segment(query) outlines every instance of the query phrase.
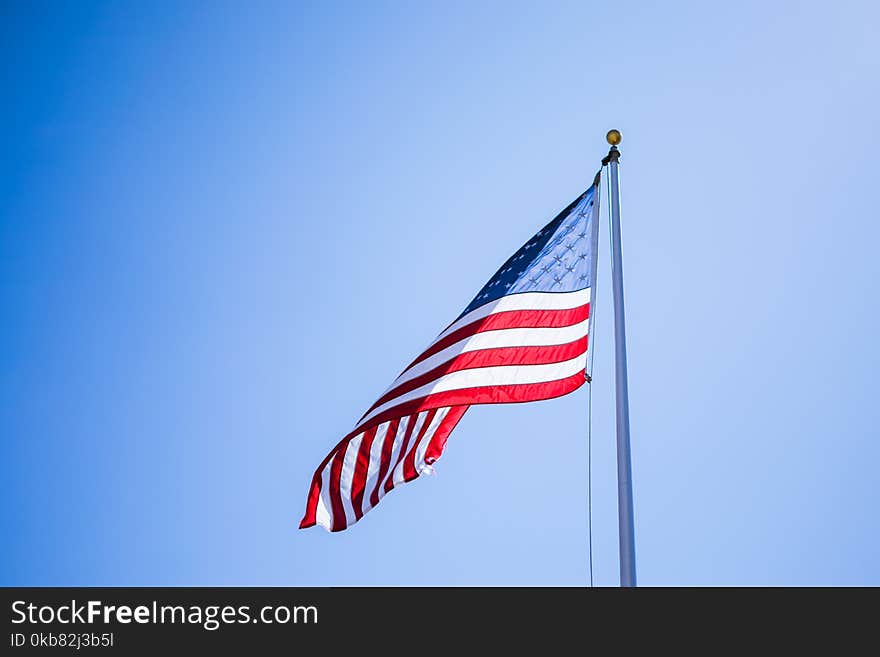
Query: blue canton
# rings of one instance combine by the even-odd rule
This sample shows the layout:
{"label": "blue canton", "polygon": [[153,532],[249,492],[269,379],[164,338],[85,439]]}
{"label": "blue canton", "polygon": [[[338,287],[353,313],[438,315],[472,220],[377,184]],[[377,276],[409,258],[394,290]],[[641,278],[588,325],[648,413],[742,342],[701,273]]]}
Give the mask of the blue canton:
{"label": "blue canton", "polygon": [[596,187],[592,186],[549,223],[511,257],[482,289],[462,313],[463,315],[485,304],[507,295],[528,292],[572,292],[590,287],[594,246],[592,242],[592,222]]}

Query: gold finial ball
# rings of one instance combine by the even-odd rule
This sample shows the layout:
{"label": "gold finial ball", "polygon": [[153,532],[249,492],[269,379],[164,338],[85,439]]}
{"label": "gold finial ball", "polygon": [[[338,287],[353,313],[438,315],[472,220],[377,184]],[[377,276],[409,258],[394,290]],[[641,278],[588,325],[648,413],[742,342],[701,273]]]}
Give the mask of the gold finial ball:
{"label": "gold finial ball", "polygon": [[622,137],[620,131],[613,129],[608,131],[606,135],[606,139],[609,144],[613,146],[617,145],[622,141]]}

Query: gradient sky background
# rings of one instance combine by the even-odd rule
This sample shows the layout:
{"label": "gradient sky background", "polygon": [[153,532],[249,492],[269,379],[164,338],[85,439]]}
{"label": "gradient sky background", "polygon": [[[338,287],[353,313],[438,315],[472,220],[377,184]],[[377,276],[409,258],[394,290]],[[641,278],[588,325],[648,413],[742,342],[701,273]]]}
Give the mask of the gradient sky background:
{"label": "gradient sky background", "polygon": [[[876,2],[831,3],[289,3],[4,3],[0,9],[0,466],[0,583],[8,585],[584,585],[587,573],[586,390],[547,403],[473,408],[454,433],[436,474],[396,491],[354,528],[342,534],[296,530],[312,470],[407,362],[462,309],[502,261],[589,184],[606,150],[605,130],[620,128],[638,573],[644,585],[880,584],[878,315],[880,15]],[[594,398],[594,563],[596,584],[618,583],[607,229],[603,224]]]}

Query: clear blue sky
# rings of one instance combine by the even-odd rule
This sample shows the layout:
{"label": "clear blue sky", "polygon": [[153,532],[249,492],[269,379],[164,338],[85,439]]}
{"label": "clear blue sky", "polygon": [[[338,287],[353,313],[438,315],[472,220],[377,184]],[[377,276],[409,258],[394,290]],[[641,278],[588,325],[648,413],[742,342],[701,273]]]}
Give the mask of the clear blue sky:
{"label": "clear blue sky", "polygon": [[[622,182],[638,569],[641,584],[880,584],[878,344],[878,131],[880,10],[872,2],[832,3],[266,3],[9,3],[0,8],[0,473],[0,584],[139,585],[583,584],[587,581],[586,390],[552,402],[471,409],[453,435],[435,476],[397,490],[353,529],[341,534],[296,530],[314,467],[409,360],[457,314],[506,257],[588,185],[606,151],[605,130],[623,131]],[[594,423],[594,561],[597,584],[617,583],[616,517],[607,254],[601,254]]]}

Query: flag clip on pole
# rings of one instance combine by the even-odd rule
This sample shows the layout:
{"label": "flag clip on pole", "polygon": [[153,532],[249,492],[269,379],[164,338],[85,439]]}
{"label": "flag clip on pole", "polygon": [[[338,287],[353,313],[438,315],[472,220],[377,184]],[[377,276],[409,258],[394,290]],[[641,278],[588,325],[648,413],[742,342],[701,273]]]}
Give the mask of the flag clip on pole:
{"label": "flag clip on pole", "polygon": [[617,458],[618,472],[618,501],[620,585],[624,587],[636,587],[634,526],[627,373],[623,277],[619,197],[619,183],[618,170],[620,153],[617,146],[623,140],[618,130],[610,130],[605,137],[611,147],[603,163],[609,166],[610,182],[612,285],[614,312],[615,376]]}

